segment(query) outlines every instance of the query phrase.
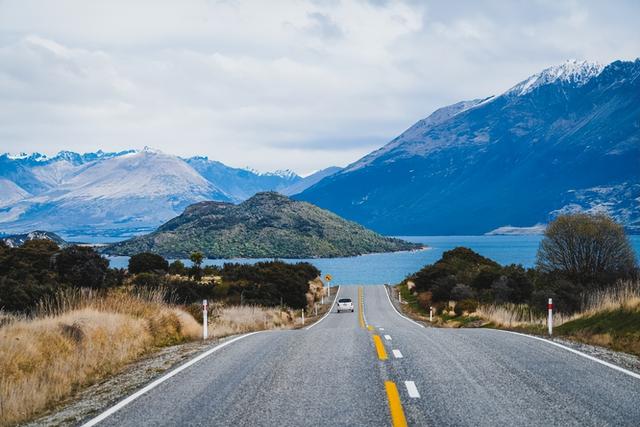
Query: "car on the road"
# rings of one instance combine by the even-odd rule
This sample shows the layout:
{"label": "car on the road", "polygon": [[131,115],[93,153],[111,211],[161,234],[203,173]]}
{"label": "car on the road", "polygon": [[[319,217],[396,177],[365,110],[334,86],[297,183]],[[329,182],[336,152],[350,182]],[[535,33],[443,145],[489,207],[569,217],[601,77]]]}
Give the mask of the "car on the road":
{"label": "car on the road", "polygon": [[343,298],[338,300],[337,305],[337,312],[339,313],[342,311],[347,311],[354,312],[354,308],[352,300],[348,298]]}

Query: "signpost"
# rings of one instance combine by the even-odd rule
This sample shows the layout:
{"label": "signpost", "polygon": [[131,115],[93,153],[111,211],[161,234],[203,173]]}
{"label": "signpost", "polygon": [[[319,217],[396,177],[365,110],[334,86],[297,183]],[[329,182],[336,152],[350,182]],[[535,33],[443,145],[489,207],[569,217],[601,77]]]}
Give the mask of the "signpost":
{"label": "signpost", "polygon": [[202,304],[203,310],[203,338],[205,341],[208,337],[208,301],[205,299]]}
{"label": "signpost", "polygon": [[327,296],[330,297],[331,287],[331,283],[332,277],[330,274],[326,274],[325,276],[325,280],[326,280],[328,285],[327,292]]}

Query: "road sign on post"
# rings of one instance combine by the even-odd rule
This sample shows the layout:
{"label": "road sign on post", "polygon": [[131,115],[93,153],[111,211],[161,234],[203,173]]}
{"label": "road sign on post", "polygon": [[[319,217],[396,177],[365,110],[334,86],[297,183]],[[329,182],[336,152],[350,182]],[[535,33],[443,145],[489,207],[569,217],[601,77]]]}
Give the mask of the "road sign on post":
{"label": "road sign on post", "polygon": [[208,336],[208,301],[205,299],[202,304],[203,310],[203,339],[207,340]]}
{"label": "road sign on post", "polygon": [[325,280],[326,280],[328,285],[327,292],[327,296],[331,297],[330,296],[330,292],[332,276],[330,274],[326,274],[325,276]]}
{"label": "road sign on post", "polygon": [[548,303],[548,332],[551,337],[553,330],[553,305],[552,298],[549,298]]}

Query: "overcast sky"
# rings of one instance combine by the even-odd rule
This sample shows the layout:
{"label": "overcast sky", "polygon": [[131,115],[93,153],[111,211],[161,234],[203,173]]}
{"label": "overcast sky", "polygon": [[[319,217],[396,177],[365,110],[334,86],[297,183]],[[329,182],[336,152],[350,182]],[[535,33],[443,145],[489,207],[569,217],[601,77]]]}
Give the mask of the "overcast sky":
{"label": "overcast sky", "polygon": [[331,165],[346,165],[387,142],[415,122],[448,103],[499,93],[543,68],[574,58],[608,63],[616,59],[634,59],[640,55],[640,1],[438,1],[242,1],[224,0],[178,1],[0,0],[0,152],[39,151],[50,155],[60,150],[88,151],[151,147],[182,156],[205,155],[231,165],[266,170],[290,168],[302,174]]}

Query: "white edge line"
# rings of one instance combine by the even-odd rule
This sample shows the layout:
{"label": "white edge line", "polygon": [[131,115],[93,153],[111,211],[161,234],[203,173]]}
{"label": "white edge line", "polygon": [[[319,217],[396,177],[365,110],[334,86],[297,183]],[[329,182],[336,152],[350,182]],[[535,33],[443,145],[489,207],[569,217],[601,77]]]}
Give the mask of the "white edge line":
{"label": "white edge line", "polygon": [[87,427],[94,426],[115,413],[133,401],[172,377],[215,352],[237,341],[247,337],[265,331],[257,331],[238,336],[215,347],[201,354],[149,384],[105,411],[80,426],[83,427]]}
{"label": "white edge line", "polygon": [[538,340],[553,345],[590,360],[633,377],[640,380],[640,374],[633,372],[614,364],[605,361],[571,348],[547,339],[535,336],[517,332],[504,330],[500,329],[492,329],[497,331],[523,336],[532,339]]}
{"label": "white edge line", "polygon": [[392,352],[395,358],[403,358],[403,356],[399,349],[393,349]]}
{"label": "white edge line", "polygon": [[389,293],[386,286],[383,285],[385,289],[385,293],[387,296],[389,302],[394,311],[401,317],[410,322],[422,328],[426,327],[417,322],[405,316],[398,311],[393,304],[390,298]]}
{"label": "white edge line", "polygon": [[335,294],[334,300],[331,306],[325,315],[317,321],[305,328],[303,329],[308,330],[320,323],[322,321],[332,312],[337,300],[338,300],[338,294],[341,290],[341,286],[338,286],[338,289]]}
{"label": "white edge line", "polygon": [[420,398],[420,394],[414,382],[415,381],[405,381],[405,385],[408,393],[411,398]]}

